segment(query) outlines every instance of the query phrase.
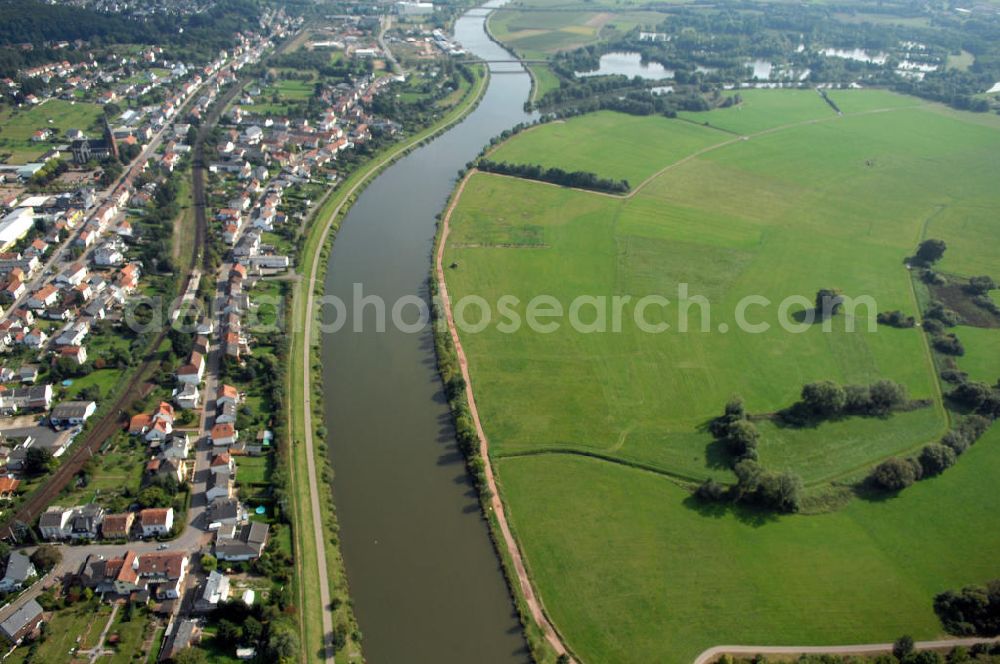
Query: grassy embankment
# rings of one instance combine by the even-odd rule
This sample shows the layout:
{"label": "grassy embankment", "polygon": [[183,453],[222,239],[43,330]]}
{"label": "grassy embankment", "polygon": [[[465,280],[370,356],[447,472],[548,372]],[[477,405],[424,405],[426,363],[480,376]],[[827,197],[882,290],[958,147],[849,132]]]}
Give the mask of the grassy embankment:
{"label": "grassy embankment", "polygon": [[[702,427],[734,392],[744,396],[752,413],[770,413],[794,402],[803,383],[821,379],[865,383],[885,377],[907,384],[912,397],[932,399],[934,406],[884,419],[853,418],[802,429],[762,424],[761,462],[767,467],[799,473],[817,497],[890,455],[911,453],[940,436],[949,422],[922,331],[866,327],[876,311],[856,311],[859,332],[846,332],[842,318],[829,334],[814,326],[795,334],[779,328],[776,304],[789,295],[803,295],[800,311],[822,286],[875,297],[879,310],[917,311],[904,261],[925,232],[950,244],[942,269],[968,276],[1000,264],[991,213],[998,203],[990,163],[1000,144],[999,128],[986,120],[881,91],[832,93],[845,115],[838,118],[816,93],[747,91],[740,107],[691,116],[693,123],[598,114],[526,131],[498,150],[493,158],[592,170],[605,177],[654,178],[626,200],[483,174],[472,176],[454,216],[445,260],[452,297],[515,295],[524,303],[539,292],[553,295],[566,305],[577,295],[665,295],[676,302],[680,282],[712,303],[709,330],[676,333],[677,304],[664,318],[675,327],[668,334],[642,334],[626,317],[623,332],[583,334],[564,328],[551,334],[495,330],[463,335],[479,405],[506,501],[535,582],[555,623],[584,661],[684,661],[713,643],[822,643],[890,640],[905,630],[925,638],[941,632],[930,606],[934,592],[995,576],[997,497],[990,487],[1000,461],[1000,435],[994,430],[942,477],[924,482],[891,500],[847,500],[836,513],[781,517],[693,505],[684,486],[709,476],[732,482],[728,459]],[[958,329],[969,351],[959,365],[981,365],[984,379],[1000,376],[994,330]],[[774,304],[757,308],[749,318],[772,326],[762,334],[739,333],[732,323],[736,303],[745,295],[764,295]],[[962,541],[964,554],[957,558],[942,549]]]}
{"label": "grassy embankment", "polygon": [[[477,79],[468,87],[466,97],[436,124],[398,144],[385,149],[352,174],[321,203],[314,215],[301,251],[300,280],[296,285],[293,301],[289,380],[288,388],[291,429],[293,443],[291,457],[295,549],[298,562],[299,594],[304,633],[304,651],[311,656],[322,642],[321,611],[318,586],[301,582],[308,570],[317,569],[319,563],[313,533],[316,519],[328,529],[325,552],[332,596],[341,603],[335,616],[338,620],[353,621],[349,614],[347,581],[337,541],[336,519],[329,491],[324,491],[321,516],[310,513],[303,408],[306,396],[303,392],[304,376],[308,374],[313,387],[311,398],[314,423],[322,422],[321,386],[317,360],[310,350],[310,366],[303,365],[305,325],[314,323],[313,315],[305,310],[307,295],[303,285],[313,284],[320,290],[331,239],[357,195],[380,171],[415,147],[462,119],[479,102],[489,80],[479,68],[474,68]],[[322,470],[322,487],[332,480],[323,442],[318,436],[314,451],[318,465]]]}

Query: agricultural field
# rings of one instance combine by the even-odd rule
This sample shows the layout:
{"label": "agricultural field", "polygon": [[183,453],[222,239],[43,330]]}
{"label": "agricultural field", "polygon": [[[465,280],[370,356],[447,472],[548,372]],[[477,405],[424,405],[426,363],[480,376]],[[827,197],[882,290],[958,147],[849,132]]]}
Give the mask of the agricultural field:
{"label": "agricultural field", "polygon": [[[494,151],[492,160],[587,170],[634,183],[628,196],[605,195],[482,173],[471,175],[455,210],[444,261],[451,297],[482,296],[492,319],[486,324],[460,330],[481,415],[506,501],[534,579],[557,626],[585,662],[688,661],[703,648],[720,643],[824,643],[890,640],[904,632],[927,638],[942,632],[930,605],[936,591],[994,577],[998,499],[988,488],[1000,465],[1000,430],[995,429],[950,471],[887,500],[862,499],[835,485],[858,480],[885,457],[909,454],[940,438],[950,424],[926,336],[919,330],[874,326],[877,311],[917,312],[916,295],[904,261],[926,237],[940,237],[950,246],[941,267],[961,276],[991,272],[1000,264],[1000,244],[970,235],[970,229],[997,228],[994,156],[1000,147],[1000,129],[918,100],[880,91],[835,91],[840,116],[814,91],[743,91],[743,104],[679,119],[598,113],[525,131]],[[751,413],[766,415],[794,404],[804,383],[827,379],[843,384],[895,380],[926,406],[880,418],[852,417],[803,428],[761,421],[760,463],[771,470],[796,472],[806,485],[806,514],[782,516],[693,503],[689,488],[708,477],[732,483],[731,460],[706,429],[731,395],[742,395]],[[511,308],[524,322],[527,301],[544,293],[563,307],[554,332],[499,328],[506,315],[496,304],[505,295],[518,298]],[[984,380],[1000,377],[1000,330],[958,328],[968,352],[959,365],[978,363]],[[820,287],[872,298],[825,325],[802,322]],[[646,324],[668,323],[667,332],[644,331],[633,320],[637,300],[656,294],[671,300],[645,310]],[[591,331],[573,330],[567,313],[578,296],[589,296],[577,316]],[[766,330],[740,327],[740,303],[754,295],[745,322],[766,324]],[[941,548],[961,540],[970,553],[958,563]],[[471,326],[484,322],[481,306],[455,312]],[[632,297],[615,329],[614,296]],[[963,206],[951,224],[941,209]],[[602,310],[607,331],[595,330]]]}
{"label": "agricultural field", "polygon": [[[0,156],[9,155],[5,163],[14,164],[29,163],[56,145],[64,144],[63,134],[70,129],[79,129],[96,135],[100,130],[99,121],[102,115],[102,108],[96,104],[52,99],[34,107],[23,109],[0,108]],[[46,129],[53,131],[53,136],[47,141],[35,142],[31,140],[36,131]]]}
{"label": "agricultural field", "polygon": [[617,6],[602,6],[598,3],[581,4],[578,11],[568,8],[552,11],[537,11],[533,9],[550,3],[536,1],[524,4],[530,11],[498,11],[489,18],[489,29],[495,37],[523,57],[534,59],[544,59],[559,51],[571,50],[594,43],[613,35],[626,32],[636,27],[655,25],[663,20],[663,14],[650,11],[630,10]]}

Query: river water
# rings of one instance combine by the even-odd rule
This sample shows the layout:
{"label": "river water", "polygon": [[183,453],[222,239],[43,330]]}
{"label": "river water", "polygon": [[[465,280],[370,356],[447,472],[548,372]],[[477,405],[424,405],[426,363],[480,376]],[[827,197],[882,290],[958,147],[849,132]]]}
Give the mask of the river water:
{"label": "river water", "polygon": [[[388,168],[362,193],[341,226],[331,255],[325,283],[326,292],[347,302],[347,320],[355,321],[355,285],[387,302],[385,330],[378,331],[375,305],[365,308],[361,333],[350,322],[339,332],[320,336],[327,440],[335,473],[333,491],[341,529],[341,544],[366,658],[370,664],[424,663],[447,664],[523,664],[531,659],[473,488],[456,445],[445,396],[437,371],[431,330],[413,334],[396,330],[391,323],[391,305],[404,296],[427,298],[436,215],[442,211],[460,170],[492,137],[529,117],[521,110],[530,90],[530,77],[516,64],[490,64],[492,71],[521,72],[493,76],[482,102],[463,122]],[[467,50],[485,59],[510,59],[510,55],[486,37],[483,25],[487,12],[477,8],[456,21],[455,37]],[[407,320],[414,320],[416,308],[408,307]]]}

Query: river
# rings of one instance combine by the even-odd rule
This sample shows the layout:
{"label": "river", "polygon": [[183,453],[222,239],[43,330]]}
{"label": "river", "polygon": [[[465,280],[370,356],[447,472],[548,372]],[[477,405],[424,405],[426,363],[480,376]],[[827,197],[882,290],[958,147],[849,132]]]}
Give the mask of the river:
{"label": "river", "polygon": [[[340,540],[366,658],[370,664],[424,663],[449,664],[521,664],[531,661],[518,619],[472,485],[457,446],[435,359],[433,339],[429,328],[415,334],[398,331],[391,324],[391,305],[404,295],[427,299],[436,214],[441,212],[456,182],[457,173],[493,136],[528,118],[522,108],[530,89],[530,79],[518,64],[496,63],[490,69],[517,73],[492,76],[482,102],[463,122],[388,168],[362,193],[343,222],[332,251],[325,282],[326,294],[340,297],[348,306],[350,321],[355,284],[360,284],[365,295],[377,295],[387,303],[389,324],[378,332],[373,307],[365,309],[363,331],[355,332],[351,322],[338,332],[320,336],[327,439],[334,471],[333,491],[340,524]],[[456,21],[455,37],[467,50],[485,59],[510,59],[510,55],[486,37],[484,26],[486,11],[475,8]],[[407,320],[415,318],[415,307],[409,307]]]}

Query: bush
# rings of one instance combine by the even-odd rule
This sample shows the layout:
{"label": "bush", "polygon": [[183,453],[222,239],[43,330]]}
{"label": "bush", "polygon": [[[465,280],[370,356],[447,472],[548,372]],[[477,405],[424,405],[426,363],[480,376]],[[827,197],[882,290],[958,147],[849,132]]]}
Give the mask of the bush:
{"label": "bush", "polygon": [[964,346],[955,334],[946,334],[935,336],[933,340],[933,345],[936,350],[943,354],[955,356],[964,356]]}
{"label": "bush", "polygon": [[832,381],[827,380],[808,384],[802,388],[801,401],[811,412],[819,416],[827,417],[841,413],[847,402],[846,394],[843,388]]}
{"label": "bush", "polygon": [[965,290],[974,295],[986,295],[989,291],[997,288],[997,284],[992,277],[985,275],[981,276],[975,276],[970,278]]}
{"label": "bush", "polygon": [[732,454],[741,458],[757,448],[760,436],[758,431],[754,424],[744,419],[733,422],[728,428],[726,437],[726,441],[729,449]]}
{"label": "bush", "polygon": [[940,302],[933,302],[924,315],[924,317],[936,320],[947,327],[954,327],[962,322],[961,316],[956,312],[946,307]]}
{"label": "bush", "polygon": [[931,476],[939,474],[955,463],[956,459],[956,452],[951,447],[940,444],[929,444],[923,448],[919,459],[924,476]]}
{"label": "bush", "polygon": [[707,479],[695,490],[695,495],[698,499],[709,502],[717,502],[722,500],[726,495],[726,490],[723,485],[711,479]]}
{"label": "bush", "polygon": [[886,490],[898,491],[911,485],[919,478],[913,463],[908,460],[893,457],[879,464],[872,473],[871,478],[877,485]]}
{"label": "bush", "polygon": [[897,310],[894,310],[886,312],[882,312],[877,315],[877,321],[879,324],[886,325],[897,328],[913,328],[916,322],[914,316],[908,316]]}
{"label": "bush", "polygon": [[934,609],[946,630],[952,634],[966,636],[984,636],[989,637],[1000,635],[1000,579],[996,579],[983,586],[973,585],[964,587],[959,592],[947,591],[936,596],[934,600]]}
{"label": "bush", "polygon": [[902,385],[889,380],[880,380],[870,386],[869,411],[875,414],[885,414],[889,412],[893,409],[903,405],[907,399],[907,389]]}

